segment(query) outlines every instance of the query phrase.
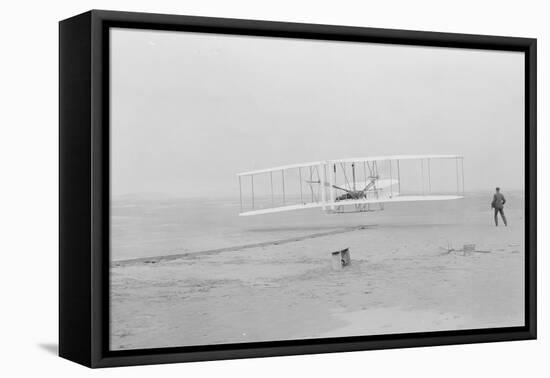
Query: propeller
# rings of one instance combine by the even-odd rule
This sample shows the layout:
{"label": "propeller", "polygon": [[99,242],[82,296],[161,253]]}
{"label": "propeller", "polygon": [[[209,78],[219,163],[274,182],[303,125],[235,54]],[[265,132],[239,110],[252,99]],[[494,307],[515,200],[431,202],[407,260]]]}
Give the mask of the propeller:
{"label": "propeller", "polygon": [[375,185],[375,181],[379,179],[379,178],[378,174],[377,176],[369,176],[368,178],[371,180],[365,187],[362,191],[364,193],[373,186]]}

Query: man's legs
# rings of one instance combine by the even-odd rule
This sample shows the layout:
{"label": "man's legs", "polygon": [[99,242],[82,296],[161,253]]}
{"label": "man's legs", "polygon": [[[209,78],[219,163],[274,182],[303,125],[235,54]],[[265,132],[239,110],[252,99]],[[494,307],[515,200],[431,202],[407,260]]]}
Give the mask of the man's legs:
{"label": "man's legs", "polygon": [[499,227],[498,226],[498,213],[500,211],[496,208],[494,208],[494,216],[495,226]]}
{"label": "man's legs", "polygon": [[507,221],[505,216],[504,213],[503,209],[499,209],[499,211],[503,220],[503,221],[505,225],[506,227],[507,225]]}

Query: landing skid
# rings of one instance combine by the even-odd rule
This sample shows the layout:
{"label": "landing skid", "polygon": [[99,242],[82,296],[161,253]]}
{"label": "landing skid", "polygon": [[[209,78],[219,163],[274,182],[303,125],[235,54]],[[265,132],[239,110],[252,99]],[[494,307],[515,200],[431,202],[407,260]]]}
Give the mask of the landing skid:
{"label": "landing skid", "polygon": [[370,204],[357,204],[352,207],[348,205],[347,211],[345,205],[335,206],[334,209],[327,210],[326,212],[335,214],[350,213],[372,212],[384,210],[384,205],[381,203],[379,203],[376,209]]}

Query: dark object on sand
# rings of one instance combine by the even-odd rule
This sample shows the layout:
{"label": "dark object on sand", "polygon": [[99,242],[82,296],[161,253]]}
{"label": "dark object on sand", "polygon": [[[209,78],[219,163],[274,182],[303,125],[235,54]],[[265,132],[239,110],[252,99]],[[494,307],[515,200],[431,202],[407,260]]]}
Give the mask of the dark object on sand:
{"label": "dark object on sand", "polygon": [[345,267],[351,264],[351,256],[350,258],[349,248],[345,248],[345,249],[338,251],[332,252],[332,262],[333,268],[340,269]]}

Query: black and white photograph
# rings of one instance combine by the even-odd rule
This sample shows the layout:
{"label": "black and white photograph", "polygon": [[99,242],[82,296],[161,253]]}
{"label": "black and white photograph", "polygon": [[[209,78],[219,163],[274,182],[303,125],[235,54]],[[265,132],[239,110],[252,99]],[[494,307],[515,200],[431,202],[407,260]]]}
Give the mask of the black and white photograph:
{"label": "black and white photograph", "polygon": [[191,346],[521,327],[526,326],[525,133],[525,52],[339,41],[112,27],[109,31],[109,182],[109,350],[116,351]]}
{"label": "black and white photograph", "polygon": [[550,313],[548,239],[550,204],[544,193],[550,177],[550,134],[545,127],[548,109],[550,28],[545,2],[401,0],[388,1],[248,0],[92,0],[27,1],[3,3],[2,38],[2,166],[1,377],[93,377],[316,378],[395,377],[416,378],[545,377],[550,337],[544,314]]}

